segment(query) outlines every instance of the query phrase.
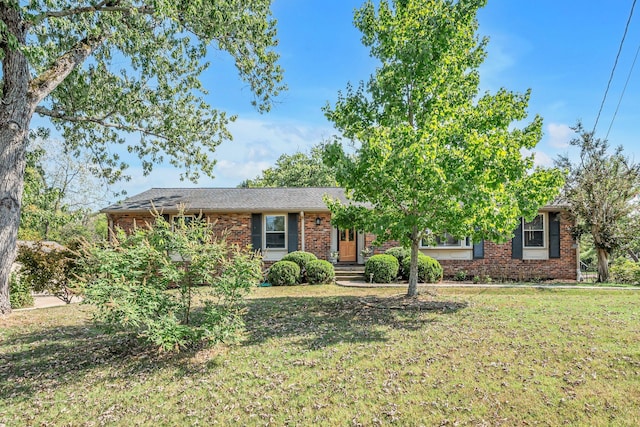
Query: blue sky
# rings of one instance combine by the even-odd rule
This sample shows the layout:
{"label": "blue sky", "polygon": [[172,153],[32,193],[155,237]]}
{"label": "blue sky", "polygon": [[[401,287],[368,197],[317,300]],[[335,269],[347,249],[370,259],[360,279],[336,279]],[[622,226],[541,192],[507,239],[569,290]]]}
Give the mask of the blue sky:
{"label": "blue sky", "polygon": [[[299,0],[274,0],[272,10],[278,22],[281,62],[289,90],[280,96],[269,113],[260,115],[250,106],[251,94],[247,86],[236,78],[234,68],[224,53],[212,52],[212,69],[205,74],[205,86],[209,89],[208,102],[213,106],[238,115],[238,120],[230,127],[235,139],[223,143],[212,155],[217,161],[215,180],[204,177],[196,184],[178,181],[179,171],[168,165],[158,165],[151,175],[143,177],[135,160],[130,163],[131,182],[114,185],[115,190],[125,189],[130,196],[152,187],[205,186],[234,187],[244,179],[256,177],[263,169],[272,165],[281,154],[305,151],[335,133],[321,111],[323,106],[336,100],[338,91],[345,88],[347,83],[368,79],[376,65],[360,42],[360,34],[352,25],[353,11],[363,3],[359,0],[326,0],[322,2]],[[593,127],[631,8],[632,0],[613,0],[609,2],[590,0],[489,0],[488,5],[479,12],[479,34],[490,38],[487,58],[481,69],[481,90],[494,92],[501,87],[520,92],[531,89],[530,115],[540,114],[543,118],[545,135],[536,148],[536,163],[549,166],[560,153],[576,157],[576,151],[567,145],[572,134],[569,128],[580,119],[589,130]],[[640,162],[640,144],[637,139],[640,120],[640,64],[636,64],[609,135],[611,146],[621,145],[633,159]],[[640,41],[640,6],[635,11],[598,126],[596,134],[602,138],[606,135]]]}

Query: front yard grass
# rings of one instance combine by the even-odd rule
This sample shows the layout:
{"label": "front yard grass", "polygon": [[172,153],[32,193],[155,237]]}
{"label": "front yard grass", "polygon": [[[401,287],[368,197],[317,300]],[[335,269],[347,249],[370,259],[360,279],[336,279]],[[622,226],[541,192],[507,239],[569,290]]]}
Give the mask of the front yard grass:
{"label": "front yard grass", "polygon": [[103,336],[89,322],[91,307],[79,305],[20,312],[0,320],[0,426],[35,425],[390,425],[617,425],[640,425],[640,292],[610,290],[442,288],[405,307],[399,295],[405,290],[395,288],[362,289],[325,286],[255,288],[248,300],[246,335],[240,344],[172,355],[141,350],[125,336]]}

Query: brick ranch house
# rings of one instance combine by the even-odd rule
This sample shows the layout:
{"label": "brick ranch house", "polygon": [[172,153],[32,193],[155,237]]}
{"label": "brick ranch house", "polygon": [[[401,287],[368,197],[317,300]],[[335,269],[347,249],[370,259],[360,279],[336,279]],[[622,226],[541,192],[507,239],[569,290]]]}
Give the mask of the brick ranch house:
{"label": "brick ranch house", "polygon": [[[185,216],[201,216],[214,225],[214,231],[219,234],[226,233],[227,240],[241,246],[251,246],[262,251],[264,261],[268,265],[282,258],[286,253],[298,250],[311,252],[321,259],[329,259],[332,253],[339,252],[339,262],[347,264],[365,264],[361,249],[371,247],[375,236],[356,230],[339,230],[331,224],[331,214],[323,201],[324,194],[347,202],[342,188],[153,188],[102,210],[107,216],[109,228],[119,227],[128,232],[137,226],[144,226],[153,220],[152,212],[154,208],[170,221],[184,208]],[[469,239],[457,240],[451,238],[439,240],[437,246],[422,246],[420,251],[440,261],[448,278],[463,270],[468,276],[487,275],[495,279],[544,279],[579,280],[579,248],[569,232],[570,224],[562,213],[564,209],[560,204],[543,206],[532,222],[521,221],[513,239],[503,244],[484,241],[473,243]],[[397,243],[389,242],[373,248],[375,253],[381,253]]]}

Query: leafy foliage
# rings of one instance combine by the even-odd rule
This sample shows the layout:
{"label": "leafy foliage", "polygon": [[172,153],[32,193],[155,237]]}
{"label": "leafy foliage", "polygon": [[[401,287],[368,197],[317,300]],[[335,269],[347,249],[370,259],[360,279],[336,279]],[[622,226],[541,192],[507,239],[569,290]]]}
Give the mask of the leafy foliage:
{"label": "leafy foliage", "polygon": [[[92,246],[85,249],[86,257],[83,262],[86,291],[85,302],[97,306],[95,320],[109,331],[122,330],[133,333],[164,351],[178,350],[199,344],[233,340],[243,325],[242,314],[242,298],[252,286],[257,284],[261,276],[260,269],[261,261],[252,252],[227,243],[223,240],[214,240],[212,229],[203,221],[178,221],[174,227],[158,215],[153,225],[147,229],[136,229],[133,234],[126,236],[121,233],[118,241],[106,247]],[[195,300],[205,305],[202,309],[195,310]],[[175,291],[168,291],[168,287],[177,287]]]}
{"label": "leafy foliage", "polygon": [[322,159],[322,146],[313,146],[309,154],[299,152],[292,154],[282,154],[277,160],[275,166],[266,169],[257,177],[253,179],[249,179],[240,184],[240,187],[333,187],[337,186],[334,168],[330,165],[325,164]]}
{"label": "leafy foliage", "polygon": [[570,206],[568,211],[575,223],[574,234],[578,237],[586,233],[591,235],[596,251],[598,266],[598,282],[606,282],[609,277],[608,264],[612,253],[637,238],[638,218],[634,213],[639,205],[635,199],[640,191],[640,163],[635,163],[623,154],[622,147],[618,147],[612,154],[608,154],[609,146],[608,141],[593,137],[593,133],[586,131],[580,122],[573,128],[578,135],[569,144],[580,148],[580,160],[574,164],[567,156],[560,156],[555,163],[569,172],[563,191],[563,196]]}
{"label": "leafy foliage", "polygon": [[308,263],[317,259],[315,254],[303,251],[295,251],[289,253],[282,257],[281,261],[291,261],[296,263],[300,268],[300,275],[298,279],[298,283],[303,283],[307,275],[306,269]]}
{"label": "leafy foliage", "polygon": [[316,284],[329,284],[335,282],[335,270],[333,265],[329,262],[325,260],[314,260],[307,263],[306,268],[306,274],[308,283],[313,285]]}
{"label": "leafy foliage", "polygon": [[299,265],[293,261],[281,260],[273,264],[269,269],[267,279],[270,284],[276,286],[292,286],[299,283],[301,273]]}
{"label": "leafy foliage", "polygon": [[68,304],[72,302],[73,297],[82,292],[75,281],[75,277],[77,270],[78,252],[51,242],[37,241],[39,242],[27,242],[19,246],[17,260],[21,264],[20,275],[20,281],[34,292],[48,292]]}
{"label": "leafy foliage", "polygon": [[476,13],[486,1],[476,0],[447,1],[443,0],[382,0],[377,7],[371,0],[355,13],[355,25],[362,33],[362,41],[380,62],[374,75],[356,87],[348,86],[334,106],[325,107],[326,116],[353,146],[355,154],[345,151],[340,137],[325,147],[324,159],[327,164],[335,165],[338,184],[344,186],[354,203],[345,205],[337,201],[327,200],[334,224],[342,228],[355,227],[376,234],[379,241],[398,240],[402,246],[410,247],[413,255],[407,295],[415,295],[417,291],[417,254],[420,242],[429,230],[436,235],[447,232],[456,238],[471,237],[475,242],[484,239],[501,242],[510,237],[520,217],[532,218],[540,206],[553,199],[562,184],[562,173],[557,170],[534,169],[533,155],[522,155],[534,148],[542,136],[542,120],[537,116],[522,128],[513,127],[512,123],[526,120],[529,92],[518,94],[501,89],[495,94],[479,94],[479,67],[485,58],[487,39],[478,39]]}
{"label": "leafy foliage", "polygon": [[93,177],[86,159],[76,159],[64,152],[63,142],[40,139],[48,135],[34,132],[26,156],[23,199],[18,237],[24,240],[54,240],[66,245],[81,236],[89,240],[106,239],[106,217],[101,214],[92,214],[91,211],[97,203],[104,201],[105,192],[100,190],[101,186]]}
{"label": "leafy foliage", "polygon": [[375,283],[388,283],[392,282],[397,278],[399,271],[399,264],[397,259],[393,255],[378,254],[370,257],[365,263],[365,277],[368,281],[370,279]]}
{"label": "leafy foliage", "polygon": [[397,247],[393,247],[386,250],[385,253],[386,254],[394,256],[398,261],[401,266],[405,258],[410,256],[410,252],[411,251],[406,248],[399,246]]}
{"label": "leafy foliage", "polygon": [[[418,281],[422,283],[437,283],[443,278],[443,270],[439,262],[433,258],[419,252],[418,257]],[[405,278],[409,276],[410,264],[411,260],[410,257],[405,257],[401,264],[402,270],[402,274]]]}
{"label": "leafy foliage", "polygon": [[617,283],[640,285],[640,263],[621,257],[621,258],[616,259],[610,269],[610,272],[612,280]]}
{"label": "leafy foliage", "polygon": [[0,135],[0,179],[3,194],[0,209],[0,315],[10,312],[8,285],[10,267],[14,259],[20,215],[25,164],[25,152],[33,114],[48,120],[64,140],[64,152],[73,156],[87,154],[97,173],[109,183],[129,178],[124,171],[128,166],[120,156],[123,151],[139,157],[143,174],[149,173],[155,164],[166,162],[181,169],[181,178],[196,180],[201,172],[212,176],[215,162],[211,155],[220,143],[232,138],[227,125],[237,117],[211,107],[204,99],[206,89],[201,80],[203,72],[208,69],[211,50],[229,55],[234,62],[239,76],[249,87],[253,105],[261,112],[268,111],[274,98],[283,90],[281,69],[274,49],[277,44],[275,22],[271,15],[270,0],[200,0],[178,1],[138,0],[79,1],[75,0],[0,1],[0,26],[3,102],[0,106],[0,116],[5,117],[8,131]]}
{"label": "leafy foliage", "polygon": [[15,309],[20,308],[30,307],[34,305],[34,299],[29,286],[25,282],[21,280],[18,274],[14,273],[10,276],[9,288],[10,290],[10,297],[11,307]]}

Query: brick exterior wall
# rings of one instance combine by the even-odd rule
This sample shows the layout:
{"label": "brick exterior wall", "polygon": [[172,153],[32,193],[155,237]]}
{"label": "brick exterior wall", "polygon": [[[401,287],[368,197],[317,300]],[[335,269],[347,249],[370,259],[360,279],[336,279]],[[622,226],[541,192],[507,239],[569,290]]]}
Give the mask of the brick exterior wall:
{"label": "brick exterior wall", "polygon": [[[485,241],[484,246],[484,258],[471,260],[440,260],[446,278],[452,278],[460,271],[465,271],[468,277],[487,275],[496,280],[510,279],[515,280],[547,279],[570,280],[577,280],[577,258],[576,244],[569,231],[570,224],[562,216],[560,226],[560,258],[541,260],[512,259],[511,241],[501,244]],[[320,259],[328,260],[331,249],[331,234],[333,229],[330,222],[330,214],[325,212],[305,212],[304,218],[298,217],[298,231],[303,219],[305,228],[305,250],[314,254]],[[251,243],[251,213],[212,213],[205,215],[208,221],[214,223],[214,229],[217,236],[225,235],[229,242],[245,247]],[[114,226],[120,227],[129,233],[135,227],[144,227],[154,219],[150,214],[111,214],[108,216]],[[389,247],[398,246],[397,242],[390,241],[375,247],[375,253],[384,253]],[[371,246],[375,236],[367,232],[364,239],[366,248]],[[297,251],[302,249],[302,237],[299,232]],[[315,224],[318,217],[322,220],[319,226]],[[364,248],[358,247],[358,252]]]}
{"label": "brick exterior wall", "polygon": [[485,241],[484,246],[484,258],[471,260],[439,260],[444,270],[445,277],[453,277],[459,271],[465,271],[468,277],[479,275],[489,275],[492,279],[503,280],[509,279],[514,280],[547,280],[551,279],[564,280],[577,280],[577,256],[576,243],[570,232],[570,224],[565,217],[560,216],[560,257],[541,260],[513,259],[511,241],[501,244]]}
{"label": "brick exterior wall", "polygon": [[[330,213],[325,212],[321,213],[305,212],[304,219],[305,239],[305,251],[315,254],[319,259],[328,260],[331,252],[331,234],[333,229],[330,220],[331,218]],[[302,248],[301,242],[303,241],[299,235],[299,242],[298,251]],[[320,225],[316,225],[316,217],[321,219]],[[299,230],[300,228],[300,217],[299,219]]]}

